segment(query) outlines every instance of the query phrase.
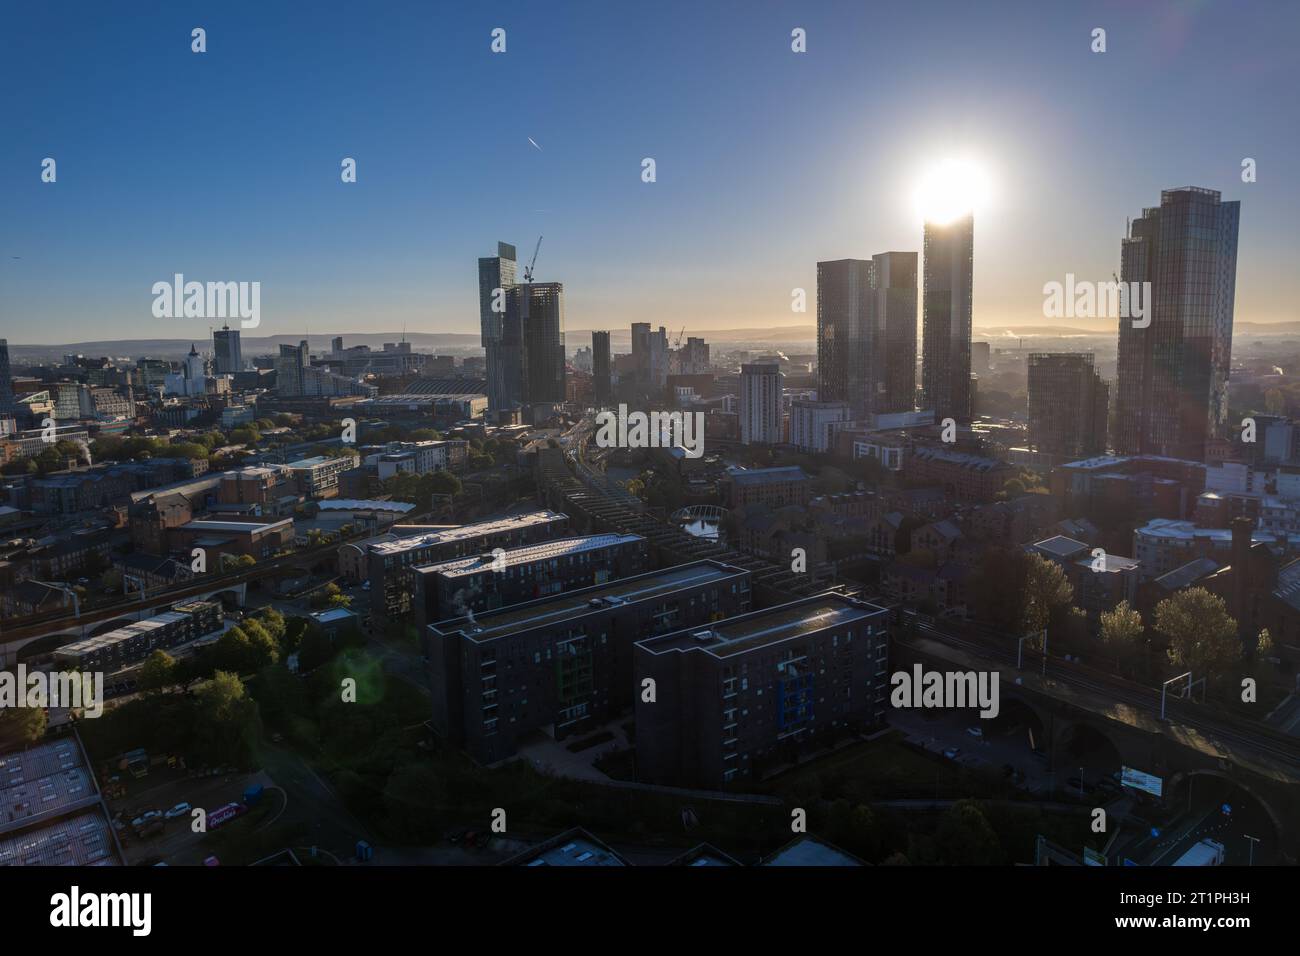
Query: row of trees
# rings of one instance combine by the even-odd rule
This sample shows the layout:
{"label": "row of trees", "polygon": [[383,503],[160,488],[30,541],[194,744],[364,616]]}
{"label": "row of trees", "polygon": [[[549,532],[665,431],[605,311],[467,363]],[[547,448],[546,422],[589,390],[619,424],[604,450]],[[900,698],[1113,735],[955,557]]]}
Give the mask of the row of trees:
{"label": "row of trees", "polygon": [[11,475],[28,475],[43,476],[51,472],[66,468],[69,461],[73,460],[81,464],[87,464],[86,449],[79,443],[67,440],[61,440],[51,444],[37,455],[29,458],[12,461],[0,468],[0,474]]}
{"label": "row of trees", "polygon": [[458,495],[463,491],[462,482],[457,476],[446,470],[438,470],[433,472],[422,474],[400,473],[385,480],[382,485],[383,491],[394,500],[415,504],[420,513],[432,510],[435,496]]}
{"label": "row of trees", "polygon": [[278,662],[299,648],[308,629],[309,622],[302,618],[287,619],[277,610],[268,606],[224,633],[219,640],[180,660],[162,650],[155,650],[142,666],[138,683],[142,690],[153,693],[173,687],[189,688],[192,684],[209,678],[218,671],[245,674],[255,673],[266,666]]}
{"label": "row of trees", "polygon": [[194,437],[189,441],[174,443],[162,438],[142,436],[103,435],[91,442],[90,449],[96,461],[124,461],[151,458],[208,458],[213,450],[227,444],[227,436],[216,429]]}
{"label": "row of trees", "polygon": [[[1167,642],[1166,654],[1171,665],[1192,672],[1194,678],[1206,677],[1211,683],[1251,668],[1242,664],[1257,666],[1274,654],[1274,644],[1268,629],[1262,629],[1256,637],[1254,647],[1244,647],[1238,633],[1238,623],[1230,614],[1222,598],[1203,588],[1193,588],[1175,593],[1155,606],[1154,631]],[[1140,613],[1123,600],[1114,610],[1100,614],[1100,639],[1109,654],[1113,655],[1118,670],[1134,671],[1150,657],[1150,636]]]}
{"label": "row of trees", "polygon": [[[1127,601],[1100,615],[1099,641],[1119,671],[1147,676],[1153,644],[1163,645],[1169,665],[1208,679],[1211,684],[1242,670],[1243,664],[1272,653],[1272,640],[1264,630],[1256,647],[1242,647],[1237,624],[1222,598],[1203,588],[1193,588],[1174,593],[1156,606],[1153,621],[1148,624]],[[1077,648],[1088,631],[1081,611],[1073,607],[1074,590],[1059,564],[1035,554],[1005,552],[987,558],[975,576],[972,589],[978,617],[1000,629],[1018,635],[1063,637]]]}

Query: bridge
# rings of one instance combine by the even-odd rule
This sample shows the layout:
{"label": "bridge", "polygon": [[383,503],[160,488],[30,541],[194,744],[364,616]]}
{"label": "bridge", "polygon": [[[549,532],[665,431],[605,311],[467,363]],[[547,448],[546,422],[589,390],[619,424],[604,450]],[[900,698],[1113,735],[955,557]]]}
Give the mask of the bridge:
{"label": "bridge", "polygon": [[155,609],[189,601],[216,599],[229,596],[237,606],[243,606],[246,598],[247,580],[216,585],[211,584],[160,593],[127,603],[118,603],[109,608],[90,611],[78,617],[64,618],[59,624],[42,628],[39,633],[15,638],[7,636],[0,646],[0,669],[12,667],[36,654],[45,652],[83,638],[97,636],[154,615]]}
{"label": "bridge", "polygon": [[1226,780],[1251,796],[1267,814],[1281,842],[1284,855],[1294,860],[1300,853],[1300,741],[1280,732],[1177,697],[1165,702],[1166,720],[1161,721],[1161,692],[1061,658],[1048,657],[1045,669],[1041,653],[1025,650],[1023,667],[1018,667],[1014,641],[999,645],[991,639],[956,634],[937,623],[918,619],[913,626],[900,628],[891,648],[891,670],[909,670],[916,662],[933,671],[975,670],[999,674],[1000,707],[1004,713],[1023,707],[1041,731],[1040,746],[1052,769],[1072,770],[1066,755],[1077,741],[1104,740],[1122,764],[1163,778],[1166,795],[1180,792],[1192,777],[1209,776]]}
{"label": "bridge", "polygon": [[[190,600],[203,600],[229,593],[239,606],[243,605],[249,583],[290,575],[308,575],[324,564],[336,562],[338,548],[344,544],[371,536],[372,532],[362,531],[347,538],[262,561],[252,566],[224,573],[204,575],[183,586],[159,589],[142,597],[132,594],[109,604],[83,610],[80,614],[64,612],[26,619],[0,629],[0,667],[8,667],[35,652],[42,652],[83,636],[93,636],[142,618],[146,611]],[[414,522],[425,516],[421,515],[409,519]]]}

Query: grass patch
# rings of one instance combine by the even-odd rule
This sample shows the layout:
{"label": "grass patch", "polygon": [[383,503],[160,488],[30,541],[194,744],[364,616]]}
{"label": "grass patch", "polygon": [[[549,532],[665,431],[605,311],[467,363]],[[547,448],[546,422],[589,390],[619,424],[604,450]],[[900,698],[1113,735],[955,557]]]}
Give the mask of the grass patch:
{"label": "grass patch", "polygon": [[616,739],[615,735],[611,732],[606,730],[581,739],[577,740],[566,745],[567,750],[574,753],[578,753],[599,745]]}
{"label": "grass patch", "polygon": [[994,768],[973,770],[906,744],[901,733],[892,732],[873,740],[850,745],[764,782],[758,789],[790,799],[847,799],[856,804],[884,800],[990,798],[1019,799],[1023,794],[998,776]]}

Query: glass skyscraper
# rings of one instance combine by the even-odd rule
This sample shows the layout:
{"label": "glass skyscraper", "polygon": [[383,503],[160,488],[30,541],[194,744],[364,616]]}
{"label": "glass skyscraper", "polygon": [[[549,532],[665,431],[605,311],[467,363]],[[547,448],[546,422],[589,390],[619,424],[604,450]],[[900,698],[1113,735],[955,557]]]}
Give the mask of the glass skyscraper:
{"label": "glass skyscraper", "polygon": [[[488,384],[489,408],[493,410],[512,408],[511,394],[518,391],[518,378],[514,379],[513,387],[507,373],[507,358],[502,349],[504,311],[493,311],[495,289],[507,290],[516,283],[516,250],[512,244],[498,242],[498,256],[478,258],[480,307],[481,341],[486,353],[486,376]],[[499,301],[504,308],[505,300],[503,296]]]}
{"label": "glass skyscraper", "polygon": [[230,328],[224,324],[222,329],[213,332],[215,364],[214,372],[219,375],[233,374],[242,370],[242,359],[240,337],[240,330]]}
{"label": "glass skyscraper", "polygon": [[1132,317],[1119,318],[1116,411],[1113,445],[1120,454],[1153,454],[1204,461],[1207,442],[1222,436],[1227,414],[1240,203],[1222,201],[1220,192],[1195,186],[1162,191],[1160,207],[1144,209],[1142,216],[1132,221],[1121,251],[1121,282],[1127,283],[1151,282],[1144,327],[1135,327]]}
{"label": "glass skyscraper", "polygon": [[936,423],[950,417],[959,422],[969,422],[973,416],[971,378],[972,301],[973,269],[973,217],[969,214],[948,223],[926,222],[924,226],[924,269],[922,351],[922,381],[925,405],[934,411]]}
{"label": "glass skyscraper", "polygon": [[872,414],[913,410],[915,403],[916,324],[917,312],[917,253],[889,252],[875,255],[871,260],[846,259],[818,263],[817,315],[818,329],[819,401],[846,401],[855,420]]}
{"label": "glass skyscraper", "polygon": [[565,402],[565,373],[563,285],[551,282],[514,285],[507,290],[500,345],[505,378],[503,383],[504,407],[561,404]]}
{"label": "glass skyscraper", "polygon": [[1068,458],[1083,458],[1104,453],[1106,449],[1109,389],[1096,370],[1093,353],[1030,353],[1027,366],[1028,412],[1028,442],[1037,450]]}
{"label": "glass skyscraper", "polygon": [[609,331],[593,331],[592,336],[593,366],[593,400],[597,408],[606,407],[612,400],[612,391],[610,335]]}
{"label": "glass skyscraper", "polygon": [[870,410],[869,403],[871,392],[867,384],[868,346],[863,339],[870,322],[873,271],[871,260],[845,259],[817,263],[817,327],[818,397],[820,401],[841,401],[848,402],[853,419],[863,419]]}

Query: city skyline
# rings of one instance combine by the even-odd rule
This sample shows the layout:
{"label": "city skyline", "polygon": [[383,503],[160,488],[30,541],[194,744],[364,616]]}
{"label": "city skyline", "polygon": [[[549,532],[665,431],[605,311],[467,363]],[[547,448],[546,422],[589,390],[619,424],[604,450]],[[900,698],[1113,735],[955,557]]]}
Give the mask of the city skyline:
{"label": "city skyline", "polygon": [[[333,903],[370,886],[385,922],[424,927],[438,914],[385,889],[384,872],[519,874],[542,890],[554,867],[793,867],[838,883],[884,873],[923,925],[941,906],[1032,933],[1086,866],[1078,928],[1245,928],[1266,923],[1300,851],[1300,196],[1293,183],[1300,6],[1272,0],[923,0],[903,5],[820,3],[384,3],[73,4],[0,11],[0,109],[0,655],[0,871],[18,878],[14,930],[82,927],[174,936],[199,898],[242,930],[283,915],[242,884],[267,878]],[[906,880],[958,879],[979,866],[974,894],[913,893]],[[198,897],[180,884],[214,866],[233,890]],[[1204,893],[1205,866],[1242,867],[1225,892]]]}
{"label": "city skyline", "polygon": [[[126,15],[69,32],[50,29],[41,10],[11,14],[14,31],[33,40],[5,53],[17,75],[74,56],[99,65],[110,89],[142,99],[136,116],[54,74],[11,107],[19,121],[0,153],[12,227],[0,255],[0,302],[10,343],[58,344],[149,331],[156,337],[204,339],[211,319],[152,319],[149,288],[178,271],[204,281],[261,281],[266,293],[258,335],[482,331],[462,263],[509,235],[526,248],[545,233],[537,281],[565,281],[569,325],[575,330],[661,323],[694,330],[812,325],[816,315],[790,311],[792,289],[814,290],[816,261],[921,247],[921,223],[905,199],[933,162],[973,154],[991,175],[990,207],[981,213],[973,308],[975,325],[1064,325],[1099,331],[1114,327],[1107,319],[1044,323],[1042,286],[1070,273],[1102,282],[1119,266],[1116,232],[1153,192],[1191,183],[1215,189],[1246,207],[1236,308],[1238,322],[1292,322],[1300,283],[1292,274],[1300,200],[1273,171],[1295,150],[1295,130],[1273,121],[1294,78],[1277,21],[1298,14],[1270,6],[1262,17],[1160,4],[1132,12],[1101,7],[1024,29],[1024,42],[1007,45],[998,21],[950,4],[897,14],[897,42],[868,66],[854,61],[854,46],[870,37],[867,15],[844,4],[810,14],[759,11],[741,23],[716,11],[692,12],[688,31],[670,17],[645,18],[641,40],[612,61],[613,15],[590,5],[554,22],[523,7],[505,7],[493,21],[460,13],[435,23],[414,6],[400,9],[365,42],[327,24],[312,50],[297,49],[293,14],[239,6],[208,18],[208,60],[189,52],[190,14]],[[395,129],[367,113],[376,96],[429,120]],[[856,88],[887,82],[913,91],[855,113]],[[458,41],[434,59],[408,49],[432,30],[451,31]],[[181,102],[196,126],[163,130],[153,117],[175,115]],[[498,18],[509,32],[508,52],[494,56],[487,47]],[[1107,53],[1091,53],[1088,32],[1099,23],[1110,31]],[[706,72],[721,78],[705,96],[681,97]],[[791,53],[788,34],[795,25],[808,31],[808,53]],[[1063,143],[1129,143],[1122,156]],[[1207,143],[1196,116],[1216,114],[1220,133]],[[869,132],[882,121],[891,127],[891,149],[881,149]],[[344,157],[358,160],[358,182],[339,182]],[[58,159],[58,181],[40,182],[41,160]],[[611,71],[599,90],[582,80],[590,67]],[[1258,182],[1240,181],[1244,158],[1259,162]],[[642,158],[656,159],[657,181],[641,182]],[[590,129],[593,111],[623,118]],[[986,50],[999,43],[998,73],[990,71]],[[499,108],[518,95],[528,110]]]}

